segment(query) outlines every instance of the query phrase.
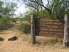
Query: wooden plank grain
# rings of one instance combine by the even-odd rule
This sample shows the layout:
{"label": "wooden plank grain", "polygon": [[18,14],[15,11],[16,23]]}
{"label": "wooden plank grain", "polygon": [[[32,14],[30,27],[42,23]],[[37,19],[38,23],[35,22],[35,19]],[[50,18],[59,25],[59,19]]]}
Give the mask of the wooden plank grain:
{"label": "wooden plank grain", "polygon": [[37,37],[37,35],[42,36],[50,36],[63,37],[62,35],[64,34],[64,20],[62,19],[52,19],[40,18],[36,18],[35,21],[35,33]]}

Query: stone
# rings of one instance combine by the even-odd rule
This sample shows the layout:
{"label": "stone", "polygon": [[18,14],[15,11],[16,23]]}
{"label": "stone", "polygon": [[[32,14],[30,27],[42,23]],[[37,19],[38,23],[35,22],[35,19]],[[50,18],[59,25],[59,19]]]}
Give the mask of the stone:
{"label": "stone", "polygon": [[17,39],[17,37],[16,36],[12,36],[8,38],[8,41],[13,41]]}
{"label": "stone", "polygon": [[3,41],[4,39],[0,37],[0,41]]}

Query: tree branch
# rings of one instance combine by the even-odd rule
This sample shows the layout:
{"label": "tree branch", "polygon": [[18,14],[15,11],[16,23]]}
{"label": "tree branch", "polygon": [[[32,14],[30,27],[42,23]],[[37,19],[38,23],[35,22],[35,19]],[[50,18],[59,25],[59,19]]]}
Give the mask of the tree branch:
{"label": "tree branch", "polygon": [[31,3],[27,2],[29,3],[27,4],[26,5],[31,7],[35,9],[39,12],[39,9],[37,5],[36,6]]}
{"label": "tree branch", "polygon": [[30,1],[33,2],[34,2],[43,7],[49,12],[50,15],[52,12],[49,8],[45,7],[44,5],[39,3],[40,2],[34,1]]}

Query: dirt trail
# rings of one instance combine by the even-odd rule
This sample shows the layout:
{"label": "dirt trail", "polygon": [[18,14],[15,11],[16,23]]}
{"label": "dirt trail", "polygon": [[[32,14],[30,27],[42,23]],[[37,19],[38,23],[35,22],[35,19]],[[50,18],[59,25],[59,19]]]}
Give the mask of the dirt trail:
{"label": "dirt trail", "polygon": [[[26,36],[26,35],[20,33],[19,30],[15,29],[16,24],[15,26],[6,30],[1,31],[0,33],[0,37],[4,38],[4,41],[0,41],[0,52],[69,52],[69,51],[68,47],[67,49],[63,49],[60,47],[61,48],[52,46],[42,45],[37,45],[39,44],[34,45],[30,44],[31,40],[30,41],[30,36]],[[18,37],[19,38],[15,41],[8,41],[8,37],[13,36],[13,35]]]}
{"label": "dirt trail", "polygon": [[0,31],[0,37],[4,38],[6,41],[6,37],[7,38],[10,36],[16,35],[17,31],[15,28],[15,26],[14,26],[10,28],[9,29]]}

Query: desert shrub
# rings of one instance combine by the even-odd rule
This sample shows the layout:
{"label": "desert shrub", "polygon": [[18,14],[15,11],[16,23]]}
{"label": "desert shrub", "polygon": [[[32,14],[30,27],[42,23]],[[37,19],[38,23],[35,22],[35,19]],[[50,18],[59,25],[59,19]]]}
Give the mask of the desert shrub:
{"label": "desert shrub", "polygon": [[7,24],[11,21],[7,18],[0,18],[0,26],[2,26]]}
{"label": "desert shrub", "polygon": [[10,20],[7,18],[0,18],[0,31],[3,27],[4,29],[6,25],[10,23]]}
{"label": "desert shrub", "polygon": [[25,33],[26,34],[31,32],[31,25],[27,24],[22,24],[18,26],[18,29]]}
{"label": "desert shrub", "polygon": [[9,18],[11,22],[15,22],[16,23],[18,21],[24,21],[24,18]]}
{"label": "desert shrub", "polygon": [[16,22],[18,20],[14,18],[9,18],[11,22]]}

